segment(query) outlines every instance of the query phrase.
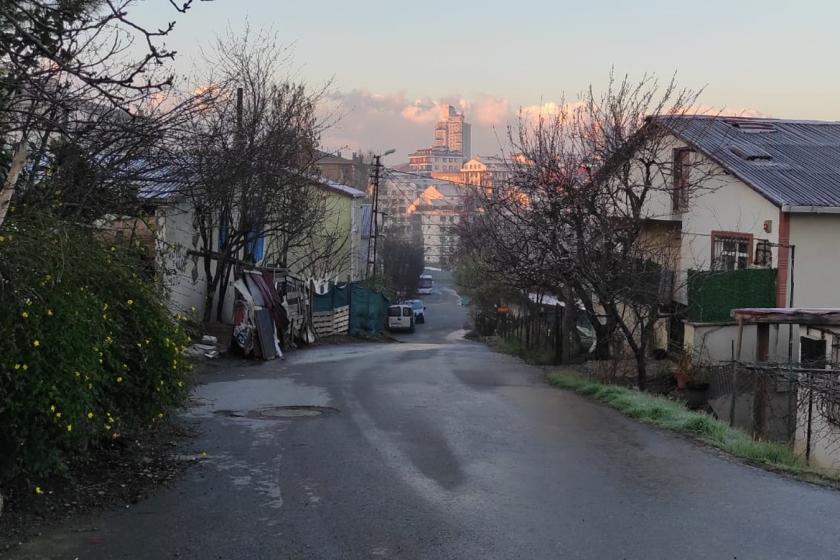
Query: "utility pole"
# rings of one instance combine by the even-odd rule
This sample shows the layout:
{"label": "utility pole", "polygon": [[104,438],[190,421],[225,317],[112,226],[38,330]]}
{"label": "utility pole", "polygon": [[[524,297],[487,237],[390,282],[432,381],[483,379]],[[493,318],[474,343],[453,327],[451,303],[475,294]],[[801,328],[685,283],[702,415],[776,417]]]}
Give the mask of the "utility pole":
{"label": "utility pole", "polygon": [[367,278],[376,276],[376,266],[377,244],[379,229],[378,223],[379,219],[379,209],[378,204],[380,188],[381,172],[381,158],[395,152],[395,150],[391,149],[380,155],[375,155],[372,180],[373,184],[372,221],[372,231],[369,240],[368,261]]}

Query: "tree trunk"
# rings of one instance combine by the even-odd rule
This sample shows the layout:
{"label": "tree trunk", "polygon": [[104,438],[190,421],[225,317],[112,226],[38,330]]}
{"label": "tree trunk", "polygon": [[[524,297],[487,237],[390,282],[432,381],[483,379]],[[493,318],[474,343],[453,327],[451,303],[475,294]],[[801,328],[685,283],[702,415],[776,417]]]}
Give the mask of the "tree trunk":
{"label": "tree trunk", "polygon": [[220,264],[222,270],[216,272],[221,274],[218,280],[217,292],[218,296],[217,298],[216,317],[217,322],[222,323],[223,321],[223,315],[225,299],[231,265],[229,263]]}
{"label": "tree trunk", "polygon": [[646,371],[647,360],[644,347],[643,346],[633,347],[633,351],[637,366],[637,386],[640,391],[646,390],[647,384],[647,369]]}
{"label": "tree trunk", "polygon": [[26,137],[19,143],[11,164],[10,168],[2,187],[2,191],[0,191],[0,227],[5,220],[11,201],[16,189],[16,185],[18,177],[24,166],[28,156]]}

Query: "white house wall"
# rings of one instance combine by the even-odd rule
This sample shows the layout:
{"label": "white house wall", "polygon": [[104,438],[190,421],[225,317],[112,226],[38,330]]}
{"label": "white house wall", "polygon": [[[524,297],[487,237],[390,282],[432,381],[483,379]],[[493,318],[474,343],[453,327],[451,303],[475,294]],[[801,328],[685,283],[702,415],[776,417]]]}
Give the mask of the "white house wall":
{"label": "white house wall", "polygon": [[[780,208],[698,151],[691,155],[690,182],[705,178],[700,185],[693,185],[686,212],[673,213],[671,191],[670,179],[670,170],[666,169],[662,176],[658,177],[645,205],[645,215],[652,220],[681,221],[681,241],[679,269],[675,285],[676,289],[675,300],[683,304],[687,303],[686,279],[688,270],[707,270],[711,268],[712,231],[752,234],[754,238],[753,249],[757,240],[765,239],[773,243],[778,243]],[[673,136],[665,145],[659,157],[660,161],[672,161],[674,149],[690,146]],[[774,247],[772,251],[774,268],[778,261],[778,251]],[[764,222],[771,221],[771,233],[764,232]]]}
{"label": "white house wall", "polygon": [[[710,180],[708,188],[699,192],[689,202],[688,210],[683,214],[682,229],[681,268],[683,272],[689,270],[707,270],[711,269],[712,231],[745,233],[753,236],[753,251],[757,240],[765,239],[773,243],[778,243],[778,237],[780,212],[778,207],[732,175],[723,175]],[[772,252],[772,266],[776,266],[778,262],[778,251],[774,248]],[[686,303],[685,290],[681,290],[678,301]],[[766,221],[770,222],[770,232],[765,232],[764,225]]]}
{"label": "white house wall", "polygon": [[795,246],[794,279],[794,307],[827,307],[840,308],[840,241],[840,214],[791,214],[790,223],[790,243]]}
{"label": "white house wall", "polygon": [[197,249],[199,242],[194,238],[196,234],[193,222],[193,214],[185,205],[174,205],[160,208],[158,212],[158,251],[164,284],[167,293],[169,309],[175,313],[190,314],[194,307],[197,315],[200,318],[204,312],[206,283],[202,259],[197,256],[188,255],[188,250]]}
{"label": "white house wall", "polygon": [[[173,312],[202,319],[205,309],[206,279],[203,258],[187,254],[191,250],[199,250],[201,244],[198,232],[194,229],[194,216],[188,205],[179,204],[159,207],[157,214],[158,237],[157,242],[157,253],[169,309]],[[229,284],[225,299],[225,307],[222,318],[227,322],[232,321],[233,299],[233,288]],[[211,264],[211,270],[215,273],[216,264],[214,260]]]}

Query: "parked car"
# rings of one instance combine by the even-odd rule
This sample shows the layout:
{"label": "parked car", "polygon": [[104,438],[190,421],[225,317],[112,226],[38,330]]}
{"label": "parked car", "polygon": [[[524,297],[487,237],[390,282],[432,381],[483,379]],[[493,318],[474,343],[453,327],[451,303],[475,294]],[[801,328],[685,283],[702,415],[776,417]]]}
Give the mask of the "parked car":
{"label": "parked car", "polygon": [[415,323],[419,324],[421,323],[425,323],[425,317],[424,313],[426,308],[421,300],[417,299],[413,299],[404,301],[403,303],[411,306],[414,312],[415,318]]}
{"label": "parked car", "polygon": [[410,305],[404,304],[389,305],[388,312],[388,318],[387,325],[389,330],[407,330],[413,333],[415,330],[415,316],[414,311]]}

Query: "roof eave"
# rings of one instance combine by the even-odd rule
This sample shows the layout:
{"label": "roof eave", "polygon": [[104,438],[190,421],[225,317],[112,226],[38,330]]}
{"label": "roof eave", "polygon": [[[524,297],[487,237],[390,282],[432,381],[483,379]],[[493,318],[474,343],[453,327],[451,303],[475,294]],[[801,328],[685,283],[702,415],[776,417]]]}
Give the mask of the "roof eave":
{"label": "roof eave", "polygon": [[810,206],[788,205],[782,205],[782,211],[787,213],[800,214],[840,214],[840,207],[832,206],[828,206],[824,207],[820,206]]}

